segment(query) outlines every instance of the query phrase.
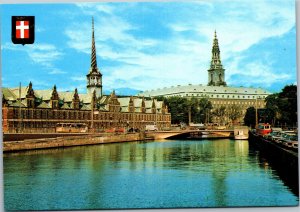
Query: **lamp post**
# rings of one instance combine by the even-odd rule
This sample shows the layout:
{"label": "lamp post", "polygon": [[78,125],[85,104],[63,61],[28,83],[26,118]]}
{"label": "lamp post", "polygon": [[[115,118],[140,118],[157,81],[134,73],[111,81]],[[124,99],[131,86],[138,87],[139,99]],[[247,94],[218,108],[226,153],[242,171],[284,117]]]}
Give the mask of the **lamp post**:
{"label": "lamp post", "polygon": [[256,105],[255,110],[256,108],[255,114],[255,118],[256,122],[255,123],[255,127],[257,127],[258,123],[258,104],[257,106],[258,102],[257,100],[261,98],[260,97],[256,97]]}
{"label": "lamp post", "polygon": [[92,103],[91,108],[92,106],[91,111],[91,131],[94,132],[94,99],[92,96]]}
{"label": "lamp post", "polygon": [[19,130],[21,131],[22,120],[20,119],[22,119],[21,110],[21,83],[20,81],[19,88]]}
{"label": "lamp post", "polygon": [[191,119],[191,105],[189,105],[188,110],[188,123],[190,127]]}

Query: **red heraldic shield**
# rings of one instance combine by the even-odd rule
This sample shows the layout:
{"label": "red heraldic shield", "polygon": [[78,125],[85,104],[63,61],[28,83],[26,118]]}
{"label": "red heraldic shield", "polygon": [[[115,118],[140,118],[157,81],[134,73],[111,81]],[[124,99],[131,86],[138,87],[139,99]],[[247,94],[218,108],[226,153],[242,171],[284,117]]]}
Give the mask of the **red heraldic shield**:
{"label": "red heraldic shield", "polygon": [[15,44],[24,44],[22,45],[29,44],[33,44],[34,42],[34,16],[12,16],[12,42]]}

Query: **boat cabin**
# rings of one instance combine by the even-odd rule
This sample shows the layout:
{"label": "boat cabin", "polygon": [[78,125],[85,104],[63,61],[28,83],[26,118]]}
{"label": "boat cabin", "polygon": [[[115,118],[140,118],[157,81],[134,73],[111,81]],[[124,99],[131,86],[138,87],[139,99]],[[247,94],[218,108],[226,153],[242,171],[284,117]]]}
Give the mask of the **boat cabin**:
{"label": "boat cabin", "polygon": [[270,124],[266,123],[260,123],[256,128],[256,134],[264,136],[262,135],[266,135],[272,132],[272,129]]}

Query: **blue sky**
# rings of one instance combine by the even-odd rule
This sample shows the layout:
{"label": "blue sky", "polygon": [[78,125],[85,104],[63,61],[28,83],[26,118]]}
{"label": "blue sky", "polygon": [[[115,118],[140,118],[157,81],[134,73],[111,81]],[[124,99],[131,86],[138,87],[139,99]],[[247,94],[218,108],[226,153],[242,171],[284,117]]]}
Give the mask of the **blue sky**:
{"label": "blue sky", "polygon": [[[286,84],[296,84],[296,45],[295,4],[294,0],[229,0],[207,0],[205,1],[175,2],[142,2],[50,4],[1,5],[1,31],[2,83],[3,87],[17,87],[20,81],[24,85],[28,85],[29,81],[33,82],[34,89],[51,89],[55,83],[60,91],[73,90],[77,87],[81,93],[86,92],[86,75],[89,69],[90,63],[91,31],[91,20],[94,15],[98,66],[103,76],[103,87],[106,92],[113,89],[128,88],[139,90],[146,90],[167,87],[174,85],[201,84],[207,84],[207,70],[210,64],[211,52],[214,30],[217,31],[221,53],[221,58],[225,71],[225,79],[229,86],[261,87],[273,92],[279,92]],[[12,15],[34,15],[36,24],[35,41],[34,45],[14,45],[11,41],[11,19]]]}

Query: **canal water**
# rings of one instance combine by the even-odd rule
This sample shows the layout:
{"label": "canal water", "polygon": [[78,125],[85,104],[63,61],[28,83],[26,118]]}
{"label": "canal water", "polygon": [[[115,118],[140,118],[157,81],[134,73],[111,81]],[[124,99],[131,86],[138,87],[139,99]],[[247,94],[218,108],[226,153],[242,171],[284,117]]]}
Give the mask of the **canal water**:
{"label": "canal water", "polygon": [[249,147],[248,141],[236,141],[225,139],[223,140],[171,140],[148,142],[136,142],[76,147],[61,149],[54,149],[4,154],[4,203],[6,209],[11,210],[102,209],[131,208],[153,208],[210,207],[271,206],[297,206],[300,200],[285,183],[280,179],[276,170],[272,169],[268,162],[260,157],[257,151]]}

